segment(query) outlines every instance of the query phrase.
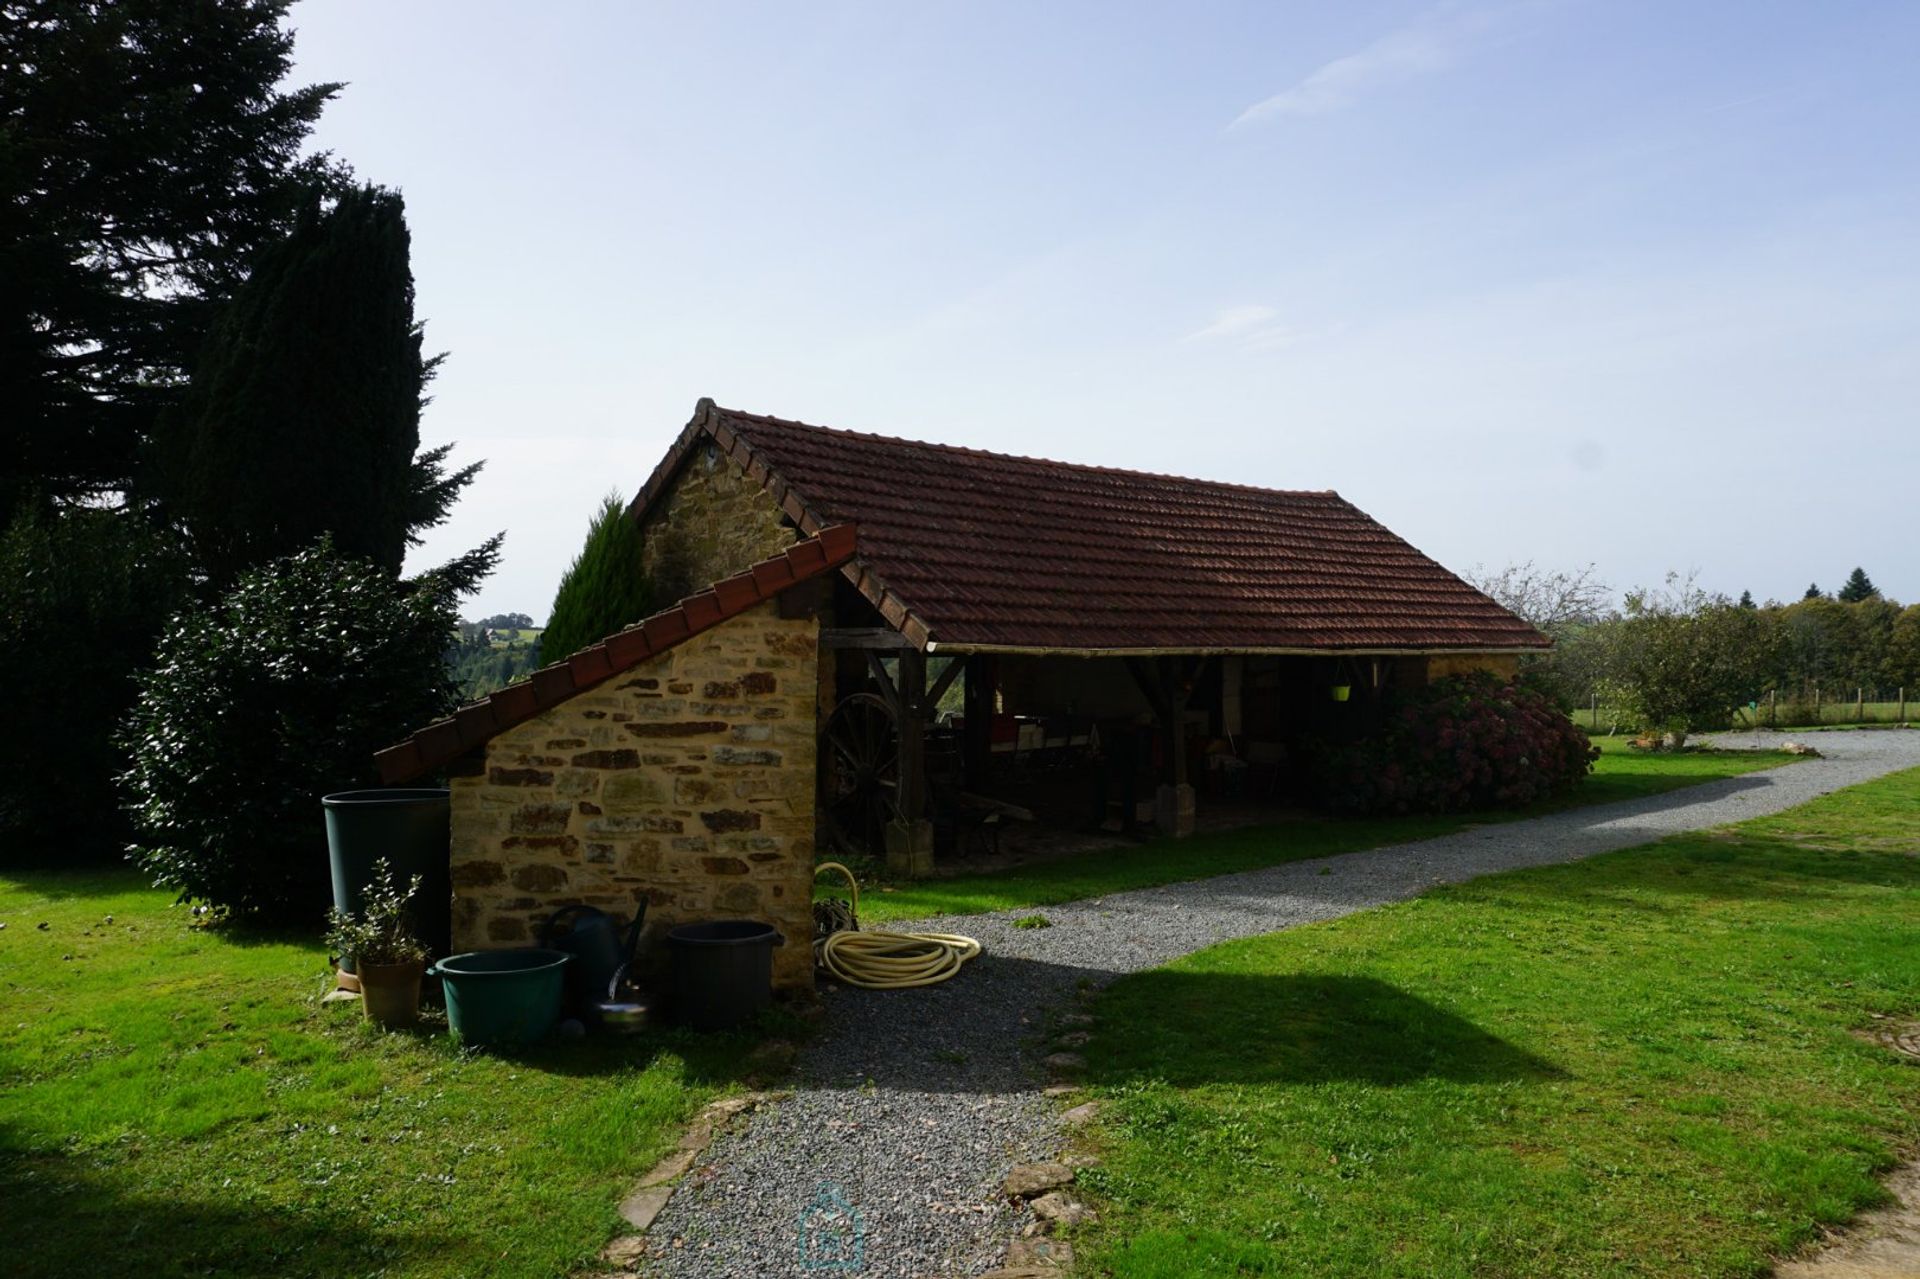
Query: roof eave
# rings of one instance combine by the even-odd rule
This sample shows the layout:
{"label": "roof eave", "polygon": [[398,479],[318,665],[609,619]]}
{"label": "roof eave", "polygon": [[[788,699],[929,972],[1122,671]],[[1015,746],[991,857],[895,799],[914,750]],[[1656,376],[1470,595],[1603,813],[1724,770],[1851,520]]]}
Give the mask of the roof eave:
{"label": "roof eave", "polygon": [[1548,651],[1549,645],[1527,644],[1516,645],[1340,646],[1183,646],[1086,648],[930,641],[922,646],[929,655],[1008,655],[1077,657],[1081,658],[1175,656],[1336,656],[1361,657],[1459,656],[1520,656]]}

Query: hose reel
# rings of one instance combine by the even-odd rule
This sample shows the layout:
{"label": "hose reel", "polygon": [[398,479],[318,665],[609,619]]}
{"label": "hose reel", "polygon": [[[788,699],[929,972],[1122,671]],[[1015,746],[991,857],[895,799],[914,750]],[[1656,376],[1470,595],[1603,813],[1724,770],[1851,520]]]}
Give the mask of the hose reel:
{"label": "hose reel", "polygon": [[861,931],[858,919],[858,883],[851,870],[839,862],[825,862],[816,867],[815,875],[831,869],[846,877],[851,901],[830,898],[814,903],[816,965],[839,981],[867,989],[902,989],[933,985],[947,980],[983,951],[979,941],[961,934],[905,933],[881,930]]}

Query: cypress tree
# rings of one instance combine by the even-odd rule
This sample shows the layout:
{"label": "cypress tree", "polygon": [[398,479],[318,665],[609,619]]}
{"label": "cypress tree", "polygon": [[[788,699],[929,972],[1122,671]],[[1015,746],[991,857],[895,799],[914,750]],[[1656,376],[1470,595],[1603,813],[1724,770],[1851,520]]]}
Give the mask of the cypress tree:
{"label": "cypress tree", "polygon": [[314,189],[339,190],[348,172],[328,155],[301,155],[311,129],[339,84],[280,89],[292,63],[293,33],[284,25],[289,0],[114,0],[25,0],[0,7],[0,347],[0,402],[7,419],[0,436],[0,524],[35,492],[62,502],[120,495],[137,487],[136,461],[162,407],[176,400],[220,303],[232,296],[257,250],[283,236]]}
{"label": "cypress tree", "polygon": [[1755,609],[1757,606],[1751,594],[1750,590],[1743,590],[1739,600],[1739,606],[1748,609]]}
{"label": "cypress tree", "polygon": [[1813,600],[1823,598],[1823,593],[1816,583],[1810,584],[1803,596],[1803,600]]}
{"label": "cypress tree", "polygon": [[[419,422],[424,390],[439,358],[424,358],[409,264],[410,241],[401,196],[375,186],[345,192],[329,210],[310,205],[286,240],[269,247],[212,333],[183,403],[162,421],[158,451],[164,493],[188,530],[198,559],[217,585],[230,581],[247,568],[298,552],[326,534],[340,553],[366,560],[396,575],[419,530],[440,523],[479,465],[447,472],[447,446],[419,452]],[[456,562],[456,586],[474,574],[470,556]]]}
{"label": "cypress tree", "polygon": [[637,523],[628,516],[624,501],[617,491],[607,495],[591,524],[585,543],[562,577],[540,645],[542,661],[559,660],[643,618],[650,607],[652,593],[641,563],[642,534]]}
{"label": "cypress tree", "polygon": [[1837,595],[1838,600],[1848,603],[1860,603],[1880,593],[1860,566],[1856,566]]}

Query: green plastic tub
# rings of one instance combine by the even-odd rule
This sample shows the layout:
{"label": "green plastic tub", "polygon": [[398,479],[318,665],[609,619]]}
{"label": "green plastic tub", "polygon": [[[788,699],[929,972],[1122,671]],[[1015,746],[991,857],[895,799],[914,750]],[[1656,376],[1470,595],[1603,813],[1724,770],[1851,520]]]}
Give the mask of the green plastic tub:
{"label": "green plastic tub", "polygon": [[441,977],[450,1026],[455,1039],[465,1045],[507,1047],[536,1042],[551,1033],[560,1015],[564,968],[571,956],[559,950],[531,948],[469,952],[442,959],[428,971]]}

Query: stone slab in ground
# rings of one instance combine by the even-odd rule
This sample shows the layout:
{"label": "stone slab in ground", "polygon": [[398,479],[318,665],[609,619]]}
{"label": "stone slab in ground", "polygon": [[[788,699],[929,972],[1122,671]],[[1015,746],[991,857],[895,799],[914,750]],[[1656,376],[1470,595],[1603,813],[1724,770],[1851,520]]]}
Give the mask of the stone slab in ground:
{"label": "stone slab in ground", "polygon": [[673,1195],[672,1186],[650,1186],[635,1191],[619,1204],[621,1216],[638,1231],[646,1232]]}
{"label": "stone slab in ground", "polygon": [[1069,1184],[1074,1180],[1074,1171],[1065,1164],[1057,1162],[1041,1162],[1018,1165],[1009,1172],[1004,1183],[1005,1194],[1014,1198],[1029,1198]]}

